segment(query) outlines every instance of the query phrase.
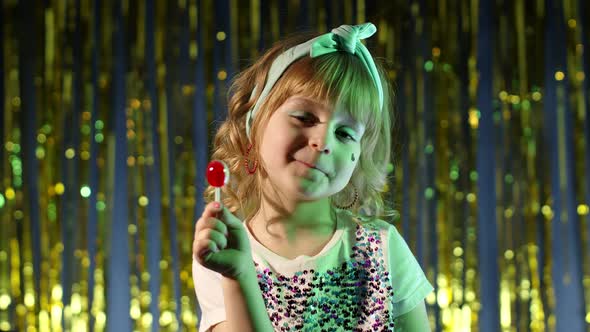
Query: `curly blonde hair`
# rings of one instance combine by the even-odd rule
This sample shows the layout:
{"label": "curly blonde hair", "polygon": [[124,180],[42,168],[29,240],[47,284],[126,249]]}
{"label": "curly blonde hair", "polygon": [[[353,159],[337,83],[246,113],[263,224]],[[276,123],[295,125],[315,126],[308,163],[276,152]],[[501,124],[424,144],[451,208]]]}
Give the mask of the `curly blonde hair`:
{"label": "curly blonde hair", "polygon": [[[275,58],[288,49],[316,37],[318,33],[302,33],[277,42],[262,57],[236,76],[233,80],[229,90],[228,118],[220,125],[214,139],[212,159],[221,160],[227,164],[231,173],[230,184],[222,188],[224,206],[241,219],[248,220],[258,213],[263,197],[285,216],[286,212],[279,203],[261,191],[263,175],[267,174],[259,153],[259,147],[264,129],[275,110],[292,95],[304,95],[315,100],[327,100],[333,105],[345,105],[344,109],[355,119],[365,124],[365,132],[360,142],[361,150],[360,159],[350,180],[359,193],[359,200],[350,210],[355,215],[362,215],[364,220],[387,216],[398,216],[398,212],[385,204],[382,194],[388,179],[387,170],[391,155],[393,116],[393,94],[385,70],[381,64],[376,62],[384,92],[383,109],[379,106],[378,93],[371,76],[358,57],[346,52],[335,52],[313,58],[305,56],[291,64],[274,86],[255,116],[250,131],[253,146],[247,159],[259,161],[257,170],[254,176],[247,174],[244,165],[246,150],[250,143],[246,134],[245,123],[246,115],[259,97],[271,65]],[[332,202],[342,205],[349,204],[352,200],[351,194],[353,190],[349,184],[343,190],[331,197]],[[205,203],[214,201],[214,187],[208,186],[204,194]],[[258,86],[255,96],[251,96],[254,86]]]}

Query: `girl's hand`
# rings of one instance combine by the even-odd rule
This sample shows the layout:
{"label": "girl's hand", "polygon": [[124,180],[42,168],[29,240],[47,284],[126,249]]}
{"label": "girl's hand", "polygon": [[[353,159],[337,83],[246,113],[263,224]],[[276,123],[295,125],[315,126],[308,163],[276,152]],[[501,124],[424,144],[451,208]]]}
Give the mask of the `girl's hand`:
{"label": "girl's hand", "polygon": [[206,206],[201,218],[197,220],[193,244],[193,257],[203,266],[209,269],[217,272],[228,278],[236,279],[241,275],[254,269],[250,243],[244,226],[241,220],[236,217],[225,207],[215,208],[214,206],[216,202],[211,202]]}

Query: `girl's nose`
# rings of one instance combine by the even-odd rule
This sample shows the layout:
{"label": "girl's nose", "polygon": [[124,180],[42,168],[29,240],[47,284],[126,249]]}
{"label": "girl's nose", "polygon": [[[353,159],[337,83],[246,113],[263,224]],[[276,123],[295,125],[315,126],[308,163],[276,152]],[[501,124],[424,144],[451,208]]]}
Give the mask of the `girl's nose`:
{"label": "girl's nose", "polygon": [[[313,147],[321,152],[329,153],[330,152],[329,148],[326,147],[325,144],[320,145],[316,143],[313,143],[312,145]],[[320,147],[321,146],[323,147]]]}

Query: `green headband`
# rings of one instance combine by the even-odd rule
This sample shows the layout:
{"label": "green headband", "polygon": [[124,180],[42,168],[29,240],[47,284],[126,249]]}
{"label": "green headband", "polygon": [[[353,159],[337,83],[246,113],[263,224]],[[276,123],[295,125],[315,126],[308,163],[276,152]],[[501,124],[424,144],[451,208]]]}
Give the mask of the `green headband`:
{"label": "green headband", "polygon": [[[246,119],[246,133],[250,139],[250,129],[254,116],[274,85],[281,76],[284,71],[296,60],[308,54],[313,58],[322,55],[334,52],[345,51],[359,57],[369,72],[378,90],[380,106],[381,110],[383,107],[383,92],[379,75],[371,55],[367,49],[360,41],[373,35],[377,29],[372,23],[364,23],[364,24],[352,26],[348,25],[343,25],[334,29],[329,33],[319,36],[304,43],[293,47],[289,49],[277,57],[273,62],[269,71],[266,83],[260,96],[253,107],[248,113]],[[255,95],[257,87],[255,87],[252,93],[251,98]]]}

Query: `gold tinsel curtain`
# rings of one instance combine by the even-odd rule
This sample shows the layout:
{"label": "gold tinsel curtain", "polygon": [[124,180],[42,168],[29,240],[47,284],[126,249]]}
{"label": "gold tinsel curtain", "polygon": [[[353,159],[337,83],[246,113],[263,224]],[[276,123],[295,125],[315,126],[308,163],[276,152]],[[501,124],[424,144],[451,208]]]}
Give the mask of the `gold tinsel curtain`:
{"label": "gold tinsel curtain", "polygon": [[395,85],[397,118],[392,182],[385,188],[389,200],[401,213],[401,219],[392,221],[404,235],[436,289],[426,300],[432,327],[438,331],[587,331],[590,320],[590,248],[589,244],[590,160],[589,73],[590,7],[585,0],[472,0],[416,1],[192,0],[158,1],[123,0],[59,1],[7,0],[2,2],[0,69],[0,283],[0,330],[36,331],[63,330],[195,330],[200,316],[191,278],[191,247],[195,222],[203,208],[204,177],[212,135],[225,116],[226,94],[230,79],[277,39],[301,29],[325,32],[340,25],[374,22],[379,32],[367,42],[373,54],[384,62]]}

